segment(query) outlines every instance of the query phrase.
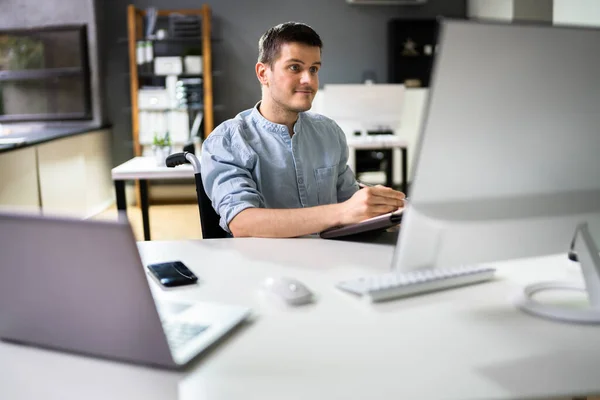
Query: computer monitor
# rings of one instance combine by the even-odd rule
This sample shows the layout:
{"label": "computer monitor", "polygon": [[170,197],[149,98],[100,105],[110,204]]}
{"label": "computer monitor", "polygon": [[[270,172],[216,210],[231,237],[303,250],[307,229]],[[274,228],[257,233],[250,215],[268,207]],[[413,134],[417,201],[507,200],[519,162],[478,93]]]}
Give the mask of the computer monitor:
{"label": "computer monitor", "polygon": [[409,194],[410,204],[404,216],[393,267],[401,271],[427,267],[445,267],[559,253],[567,253],[578,222],[587,222],[596,244],[600,242],[600,54],[597,50],[600,34],[598,29],[448,20],[441,22],[440,51],[436,58],[428,107],[418,147]]}
{"label": "computer monitor", "polygon": [[405,91],[404,85],[398,84],[328,84],[323,87],[320,101],[322,110],[317,110],[330,118],[334,119],[347,133],[357,130],[364,134],[368,131],[387,130],[396,130],[400,123]]}

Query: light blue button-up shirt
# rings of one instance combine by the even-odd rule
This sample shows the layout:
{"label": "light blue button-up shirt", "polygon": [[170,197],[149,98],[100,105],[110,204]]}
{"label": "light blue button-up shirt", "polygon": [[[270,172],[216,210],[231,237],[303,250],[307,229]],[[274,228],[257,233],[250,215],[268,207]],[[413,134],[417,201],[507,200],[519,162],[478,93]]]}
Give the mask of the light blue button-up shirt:
{"label": "light blue button-up shirt", "polygon": [[248,208],[291,209],[338,203],[349,199],[359,188],[352,170],[347,166],[348,150],[345,134],[334,121],[324,116],[309,112],[300,113],[294,127],[294,134],[291,138],[286,126],[268,121],[258,111],[259,102],[254,108],[242,112],[234,118],[220,124],[203,143],[201,162],[202,179],[207,195],[212,201],[213,207],[221,217],[220,226],[229,232],[228,224],[238,213]]}

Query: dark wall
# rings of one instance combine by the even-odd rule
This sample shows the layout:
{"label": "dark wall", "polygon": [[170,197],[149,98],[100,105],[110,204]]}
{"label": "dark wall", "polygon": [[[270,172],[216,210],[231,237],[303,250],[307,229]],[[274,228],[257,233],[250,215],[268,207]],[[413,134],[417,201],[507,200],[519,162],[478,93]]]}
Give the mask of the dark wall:
{"label": "dark wall", "polygon": [[94,0],[0,0],[0,29],[11,29],[58,25],[87,24],[89,60],[90,64],[92,98],[92,108],[94,116],[94,122],[100,122],[105,118],[102,106],[102,97],[98,55],[97,26],[95,13]]}
{"label": "dark wall", "polygon": [[[429,0],[424,6],[368,6],[350,5],[344,0],[211,0],[204,3],[211,5],[213,21],[213,36],[217,39],[213,44],[213,69],[223,73],[213,79],[215,104],[223,105],[223,110],[214,112],[216,124],[232,117],[240,111],[252,107],[260,98],[260,88],[254,72],[257,54],[257,41],[266,29],[279,23],[293,20],[309,24],[319,33],[324,43],[320,81],[321,85],[329,83],[361,83],[364,71],[374,71],[378,82],[385,82],[387,78],[386,29],[388,20],[395,18],[414,18],[433,17],[439,15],[462,18],[466,17],[466,0]],[[102,39],[101,58],[105,72],[105,82],[108,118],[113,123],[114,141],[114,164],[121,162],[132,156],[131,128],[129,106],[128,56],[126,43],[118,40],[127,36],[126,23],[126,2],[115,0],[97,0],[98,28]],[[202,3],[189,0],[134,0],[129,2],[142,9],[151,6],[161,9],[198,8]]]}

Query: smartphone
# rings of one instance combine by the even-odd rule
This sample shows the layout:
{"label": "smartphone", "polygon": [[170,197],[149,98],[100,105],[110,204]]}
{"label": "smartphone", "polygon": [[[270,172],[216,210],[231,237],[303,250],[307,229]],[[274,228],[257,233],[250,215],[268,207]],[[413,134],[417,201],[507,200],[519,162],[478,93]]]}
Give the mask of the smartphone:
{"label": "smartphone", "polygon": [[168,288],[173,287],[195,284],[198,280],[197,276],[180,261],[174,261],[170,262],[167,262],[151,264],[147,266],[148,269],[161,285]]}

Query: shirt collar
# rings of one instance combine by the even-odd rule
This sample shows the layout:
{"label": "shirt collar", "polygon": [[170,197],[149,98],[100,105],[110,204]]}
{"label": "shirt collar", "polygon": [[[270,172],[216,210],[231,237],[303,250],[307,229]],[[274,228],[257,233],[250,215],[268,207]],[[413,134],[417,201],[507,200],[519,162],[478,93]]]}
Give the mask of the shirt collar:
{"label": "shirt collar", "polygon": [[[288,134],[286,125],[274,123],[268,120],[260,113],[259,108],[261,101],[259,101],[253,108],[251,114],[252,119],[263,128],[271,133],[275,133],[279,134],[283,133]],[[298,113],[298,118],[293,128],[294,130],[294,134],[299,133],[301,125],[301,121],[303,118],[303,112]]]}

